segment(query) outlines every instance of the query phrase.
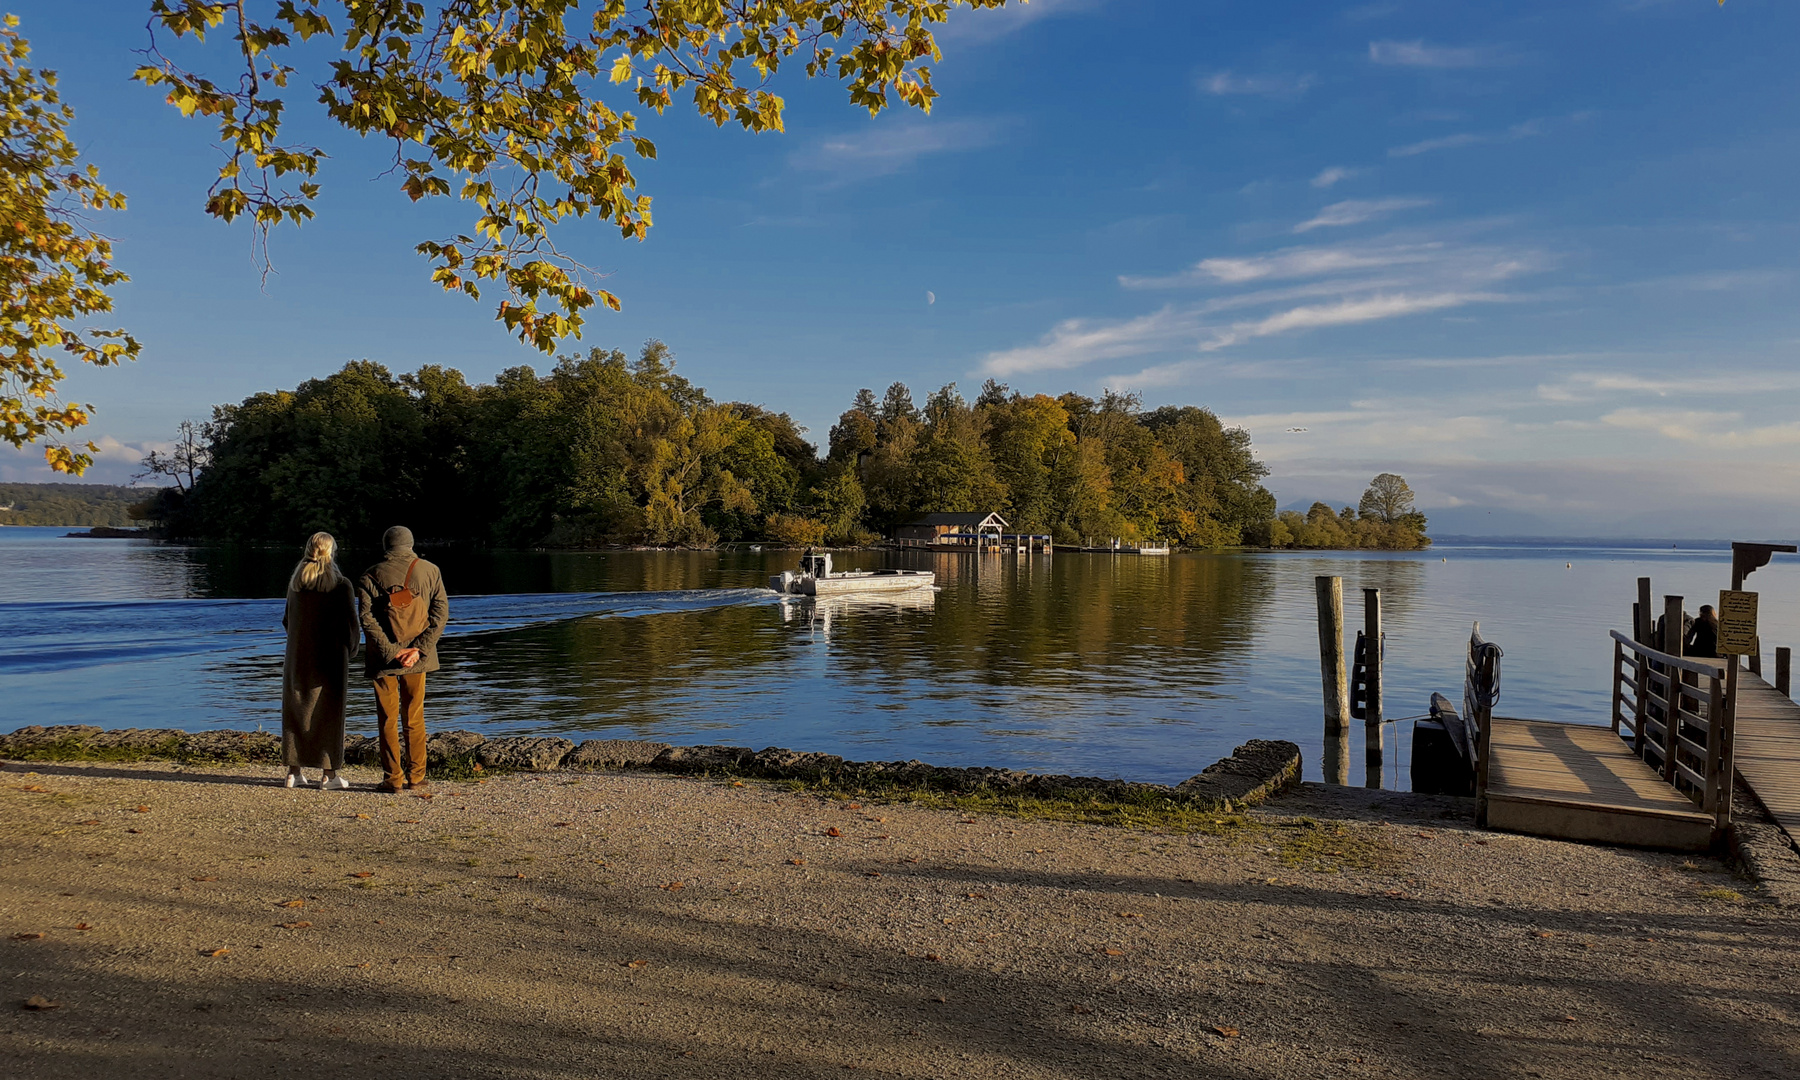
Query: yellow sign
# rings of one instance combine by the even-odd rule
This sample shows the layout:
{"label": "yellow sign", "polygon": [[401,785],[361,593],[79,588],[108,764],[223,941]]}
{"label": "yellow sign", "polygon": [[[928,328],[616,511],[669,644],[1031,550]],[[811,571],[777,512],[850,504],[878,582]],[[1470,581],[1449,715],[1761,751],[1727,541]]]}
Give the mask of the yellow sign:
{"label": "yellow sign", "polygon": [[1758,650],[1757,637],[1757,615],[1758,593],[1749,591],[1721,590],[1718,609],[1719,625],[1717,651],[1723,656],[1755,654]]}

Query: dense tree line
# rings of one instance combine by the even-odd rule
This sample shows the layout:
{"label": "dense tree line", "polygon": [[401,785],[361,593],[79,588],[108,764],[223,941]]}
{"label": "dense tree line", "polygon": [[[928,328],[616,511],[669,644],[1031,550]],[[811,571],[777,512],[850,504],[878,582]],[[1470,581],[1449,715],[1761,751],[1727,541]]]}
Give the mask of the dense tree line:
{"label": "dense tree line", "polygon": [[[896,382],[880,397],[863,389],[831,429],[823,459],[788,415],[745,403],[718,403],[678,373],[667,347],[653,340],[634,359],[617,350],[563,358],[545,375],[523,366],[502,372],[492,384],[469,384],[459,372],[432,365],[398,377],[371,361],[352,362],[333,375],[215,409],[211,422],[184,427],[186,442],[160,465],[179,481],[159,497],[156,515],[171,535],[227,540],[289,540],[316,528],[359,538],[404,520],[423,538],[514,546],[625,543],[691,547],[736,540],[845,544],[869,543],[924,513],[997,510],[1019,531],[1050,533],[1061,543],[1117,537],[1212,547],[1251,543],[1309,546],[1314,534],[1284,531],[1247,435],[1196,406],[1143,410],[1133,394],[1025,396],[990,381],[970,403],[951,384],[915,403],[909,388]],[[1353,546],[1414,546],[1367,543],[1369,526],[1355,524]]]}

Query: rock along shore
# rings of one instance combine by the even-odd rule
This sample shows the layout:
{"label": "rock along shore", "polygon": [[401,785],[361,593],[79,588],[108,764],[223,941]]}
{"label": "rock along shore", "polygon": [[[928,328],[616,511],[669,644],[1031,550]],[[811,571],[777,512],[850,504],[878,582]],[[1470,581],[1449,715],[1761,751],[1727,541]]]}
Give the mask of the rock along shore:
{"label": "rock along shore", "polygon": [[[654,741],[595,739],[578,744],[557,736],[487,737],[467,730],[432,733],[427,744],[428,766],[435,771],[563,771],[644,770],[685,774],[716,774],[856,787],[928,789],[938,791],[1134,803],[1166,802],[1236,810],[1263,802],[1300,781],[1302,761],[1299,746],[1289,741],[1252,739],[1183,783],[1172,786],[1107,778],[1034,773],[991,767],[943,767],[916,761],[857,762],[835,755],[770,747],[762,750],[724,745],[677,746]],[[186,762],[280,763],[280,738],[271,732],[218,730],[193,733],[172,729],[104,729],[89,725],[30,726],[0,737],[0,757],[26,761],[163,759]],[[378,765],[378,747],[372,735],[352,735],[346,739],[346,763]]]}

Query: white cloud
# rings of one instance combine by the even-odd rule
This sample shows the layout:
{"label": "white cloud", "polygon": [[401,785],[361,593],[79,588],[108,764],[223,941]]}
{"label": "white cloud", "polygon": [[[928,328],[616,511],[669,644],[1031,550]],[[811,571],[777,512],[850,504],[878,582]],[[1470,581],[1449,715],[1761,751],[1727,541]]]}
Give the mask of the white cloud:
{"label": "white cloud", "polygon": [[1032,372],[1070,369],[1100,360],[1139,355],[1167,346],[1177,338],[1191,336],[1196,324],[1193,315],[1165,308],[1160,311],[1128,320],[1113,322],[1069,318],[1058,324],[1035,345],[988,353],[980,369],[987,374],[1003,376]]}
{"label": "white cloud", "polygon": [[1345,226],[1362,223],[1402,210],[1432,205],[1433,199],[1397,197],[1377,200],[1347,200],[1326,206],[1312,218],[1293,227],[1294,233],[1303,233],[1317,228]]}
{"label": "white cloud", "polygon": [[1248,340],[1295,331],[1367,322],[1425,313],[1500,298],[1491,294],[1442,292],[1419,295],[1374,296],[1345,300],[1333,304],[1304,305],[1270,315],[1262,319],[1234,324],[1200,346],[1203,351],[1213,351]]}
{"label": "white cloud", "polygon": [[1351,178],[1363,171],[1339,166],[1332,166],[1324,169],[1309,182],[1315,188],[1326,189],[1345,179]]}
{"label": "white cloud", "polygon": [[1045,18],[1082,14],[1098,9],[1104,0],[1032,0],[1024,4],[1013,2],[1002,8],[964,12],[959,10],[933,34],[941,44],[979,44],[1009,36]]}
{"label": "white cloud", "polygon": [[1218,96],[1252,95],[1276,98],[1296,97],[1305,93],[1316,82],[1313,75],[1292,75],[1288,74],[1249,76],[1239,76],[1227,70],[1200,79],[1200,87],[1207,93]]}
{"label": "white cloud", "polygon": [[1464,132],[1425,140],[1388,149],[1388,156],[1398,158],[1415,156],[1437,150],[1492,143],[1511,142],[1545,133],[1545,122],[1541,119],[1533,119],[1512,126],[1501,132],[1475,133]]}
{"label": "white cloud", "polygon": [[1600,423],[1607,426],[1649,432],[1682,442],[1706,444],[1716,448],[1759,448],[1800,445],[1800,420],[1745,427],[1741,412],[1705,410],[1624,408],[1609,412],[1600,418]]}
{"label": "white cloud", "polygon": [[1430,46],[1419,40],[1409,41],[1370,41],[1368,52],[1370,60],[1378,64],[1436,69],[1456,69],[1494,66],[1508,62],[1506,55],[1499,50],[1488,46],[1464,47]]}
{"label": "white cloud", "polygon": [[1001,126],[991,121],[973,120],[949,121],[913,120],[895,124],[883,125],[826,139],[794,154],[789,162],[796,168],[827,174],[839,182],[883,176],[907,169],[927,155],[981,148],[998,141]]}

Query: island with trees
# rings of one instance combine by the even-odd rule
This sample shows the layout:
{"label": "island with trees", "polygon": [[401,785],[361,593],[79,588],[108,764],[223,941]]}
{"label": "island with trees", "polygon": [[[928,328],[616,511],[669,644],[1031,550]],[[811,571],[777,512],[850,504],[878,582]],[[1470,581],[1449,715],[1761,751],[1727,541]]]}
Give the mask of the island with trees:
{"label": "island with trees", "polygon": [[330,376],[215,408],[210,421],[183,424],[173,448],[145,458],[147,473],[172,480],[142,511],[168,536],[215,541],[285,541],[315,529],[359,537],[403,517],[425,538],[498,546],[703,546],[735,541],[851,546],[875,543],[909,520],[937,512],[999,511],[1017,529],[1076,544],[1116,537],[1197,547],[1418,548],[1429,542],[1403,479],[1379,476],[1357,509],[1278,515],[1247,433],[1194,406],[1145,409],[1133,393],[1022,395],[990,380],[971,402],[949,384],[917,400],[905,384],[860,391],[830,430],[822,456],[788,414],[750,403],[717,401],[676,371],[669,348],[652,340],[633,359],[617,349],[563,357],[544,375],[524,366],[503,371],[492,384],[471,384],[457,371],[430,365],[400,376],[370,361],[352,362]]}

